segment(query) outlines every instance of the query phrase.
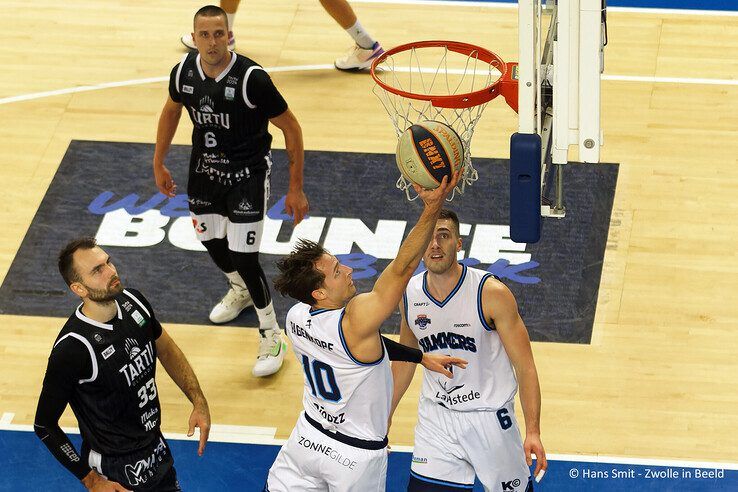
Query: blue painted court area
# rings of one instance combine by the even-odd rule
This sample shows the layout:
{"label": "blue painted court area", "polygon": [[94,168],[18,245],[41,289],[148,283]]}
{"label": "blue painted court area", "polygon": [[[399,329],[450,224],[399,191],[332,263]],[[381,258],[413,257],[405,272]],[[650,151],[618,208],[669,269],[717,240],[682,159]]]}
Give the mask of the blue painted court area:
{"label": "blue painted court area", "polygon": [[[548,472],[541,483],[535,486],[535,491],[598,491],[602,492],[633,491],[705,492],[738,490],[738,470],[731,469],[603,463],[591,463],[576,461],[550,460]],[[258,492],[262,489],[268,470],[278,451],[279,446],[210,442],[202,459],[196,455],[196,442],[169,439],[180,483],[185,491],[235,491]],[[0,476],[0,491],[17,491],[84,490],[74,477],[58,464],[32,432],[18,431],[0,431],[0,453],[3,457],[3,472]],[[405,491],[412,454],[393,451],[390,455],[387,492]],[[79,448],[80,440],[79,435],[71,435],[72,441]],[[482,491],[478,485],[474,490]]]}

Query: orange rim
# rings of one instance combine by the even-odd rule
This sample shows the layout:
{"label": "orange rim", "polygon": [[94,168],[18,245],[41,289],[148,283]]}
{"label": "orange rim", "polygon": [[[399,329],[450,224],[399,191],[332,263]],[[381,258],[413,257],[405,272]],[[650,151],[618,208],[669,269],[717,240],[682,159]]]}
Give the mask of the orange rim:
{"label": "orange rim", "polygon": [[[512,76],[512,69],[513,63],[506,63],[496,54],[484,48],[467,43],[451,41],[432,40],[412,42],[395,47],[385,52],[373,61],[371,68],[371,74],[375,82],[386,91],[410,99],[429,101],[436,107],[447,108],[467,108],[483,104],[490,101],[499,95],[503,93],[509,104],[513,89],[516,102],[517,103],[517,82]],[[430,47],[442,47],[459,54],[470,56],[475,53],[478,59],[498,69],[501,73],[500,77],[487,87],[473,92],[451,95],[434,95],[408,92],[391,86],[381,80],[376,73],[377,66],[385,61],[389,56],[416,48],[428,48]],[[517,104],[512,109],[517,110]]]}

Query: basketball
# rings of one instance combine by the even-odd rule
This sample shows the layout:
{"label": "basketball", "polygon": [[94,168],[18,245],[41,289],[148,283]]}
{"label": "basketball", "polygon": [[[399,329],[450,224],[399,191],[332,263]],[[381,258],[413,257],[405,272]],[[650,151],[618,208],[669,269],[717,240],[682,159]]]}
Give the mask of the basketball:
{"label": "basketball", "polygon": [[444,176],[450,177],[464,166],[464,149],[461,139],[454,129],[443,123],[436,121],[423,121],[412,125],[403,133],[398,142],[396,152],[396,162],[400,172],[406,179],[426,189],[434,189],[439,186]]}

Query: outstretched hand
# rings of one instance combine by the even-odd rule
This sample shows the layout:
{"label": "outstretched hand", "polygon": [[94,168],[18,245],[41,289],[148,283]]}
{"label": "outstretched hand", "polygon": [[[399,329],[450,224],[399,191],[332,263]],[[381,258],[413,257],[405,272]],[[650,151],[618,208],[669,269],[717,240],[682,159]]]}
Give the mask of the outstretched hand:
{"label": "outstretched hand", "polygon": [[426,207],[441,207],[445,199],[454,188],[460,179],[461,177],[461,171],[456,171],[449,180],[449,176],[444,176],[441,183],[437,188],[430,190],[425,189],[416,184],[412,184],[414,189],[424,203]]}
{"label": "outstretched hand", "polygon": [[453,374],[449,369],[449,367],[456,366],[462,368],[466,368],[467,364],[466,360],[456,357],[448,356],[448,355],[424,353],[421,363],[428,370],[442,374],[449,378],[453,378]]}

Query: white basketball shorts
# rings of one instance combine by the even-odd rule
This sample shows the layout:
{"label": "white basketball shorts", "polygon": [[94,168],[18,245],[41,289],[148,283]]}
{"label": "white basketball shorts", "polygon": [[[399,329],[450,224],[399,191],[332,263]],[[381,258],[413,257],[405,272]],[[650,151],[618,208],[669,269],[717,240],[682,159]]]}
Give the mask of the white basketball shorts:
{"label": "white basketball shorts", "polygon": [[415,431],[415,442],[410,474],[416,481],[452,489],[473,489],[475,474],[487,491],[525,492],[528,486],[530,471],[526,462],[520,433],[514,414],[514,401],[510,401],[502,408],[496,411],[480,411],[462,412],[447,409],[428,399],[420,399],[418,420]]}
{"label": "white basketball shorts", "polygon": [[384,491],[386,487],[387,461],[388,453],[387,448],[377,449],[363,449],[340,442],[324,434],[306,420],[302,413],[288,440],[283,446],[269,471],[265,492],[306,492],[310,491],[351,492],[373,492]]}

